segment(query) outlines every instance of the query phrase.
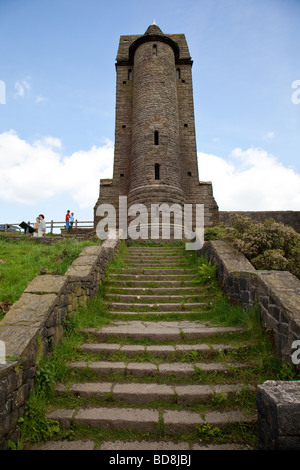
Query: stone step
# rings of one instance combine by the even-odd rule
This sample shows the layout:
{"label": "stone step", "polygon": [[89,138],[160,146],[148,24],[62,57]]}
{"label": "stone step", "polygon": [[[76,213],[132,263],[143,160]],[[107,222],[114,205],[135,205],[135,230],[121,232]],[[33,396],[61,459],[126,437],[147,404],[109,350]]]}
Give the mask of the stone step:
{"label": "stone step", "polygon": [[127,322],[121,321],[116,321],[99,329],[95,328],[87,328],[82,330],[82,331],[96,336],[100,342],[107,340],[108,337],[113,336],[118,336],[124,338],[133,338],[137,340],[141,340],[148,338],[157,341],[179,341],[203,338],[218,334],[222,334],[234,332],[240,332],[244,331],[243,328],[237,327],[212,327],[198,322],[184,321],[170,322],[157,321],[159,322],[139,321],[131,321]]}
{"label": "stone step", "polygon": [[75,383],[68,387],[62,384],[58,385],[55,390],[59,394],[70,392],[75,395],[86,398],[94,397],[101,398],[106,398],[109,393],[110,400],[114,400],[124,402],[128,404],[144,404],[158,401],[170,403],[175,403],[179,405],[188,405],[198,403],[211,403],[214,397],[221,394],[223,400],[235,395],[244,390],[248,389],[255,391],[255,387],[248,387],[242,384],[197,385],[170,385],[151,383],[133,383],[91,382],[85,383]]}
{"label": "stone step", "polygon": [[[160,316],[173,315],[180,315],[184,316],[189,315],[197,315],[208,312],[210,308],[207,308],[207,310],[202,309],[199,313],[199,309],[189,311],[187,310],[176,310],[178,311],[170,310],[161,311],[157,310],[147,311],[141,310],[137,311],[131,310],[124,311],[120,310],[110,310],[109,313],[113,316],[126,316],[129,318],[136,315],[141,316],[149,316],[149,315],[153,316],[153,321],[157,321],[157,316],[162,315]],[[211,307],[210,304],[209,307]]]}
{"label": "stone step", "polygon": [[173,275],[177,274],[182,275],[190,274],[195,276],[197,272],[195,270],[188,268],[161,268],[158,266],[155,268],[138,267],[132,268],[120,268],[115,270],[118,274],[122,274],[147,275],[160,275],[164,274],[169,275]]}
{"label": "stone step", "polygon": [[170,267],[178,266],[179,267],[189,267],[188,263],[184,260],[179,260],[171,259],[173,260],[165,259],[154,259],[150,260],[141,257],[141,259],[126,259],[124,265],[127,267],[135,266],[134,267],[143,265],[151,267],[155,266],[162,267],[160,266],[170,265]]}
{"label": "stone step", "polygon": [[238,363],[208,362],[199,363],[199,362],[192,363],[186,362],[178,362],[154,364],[147,362],[132,362],[126,363],[122,361],[97,361],[93,362],[83,361],[78,361],[70,364],[73,369],[82,370],[87,369],[93,371],[100,377],[106,377],[112,373],[117,373],[124,376],[143,377],[154,377],[167,378],[174,375],[178,378],[185,378],[190,377],[200,371],[207,373],[223,372],[227,374],[233,369],[245,367],[245,364]]}
{"label": "stone step", "polygon": [[184,303],[192,303],[196,304],[201,294],[188,295],[186,292],[185,295],[173,295],[161,294],[159,295],[140,293],[140,295],[125,294],[117,293],[113,293],[111,294],[106,294],[104,300],[113,305],[117,303],[126,303],[132,305],[138,303],[144,302],[149,303],[168,303],[172,302],[181,304]]}
{"label": "stone step", "polygon": [[118,287],[112,286],[109,290],[110,293],[106,295],[106,297],[118,294],[123,296],[124,295],[130,295],[134,296],[145,295],[162,295],[171,296],[175,295],[179,296],[183,296],[187,294],[192,295],[192,294],[197,295],[204,295],[206,291],[198,287],[192,286],[194,287],[122,287]]}
{"label": "stone step", "polygon": [[140,247],[142,246],[137,246],[135,247],[127,247],[127,252],[130,253],[172,253],[184,253],[185,249],[185,247],[178,247],[172,246],[174,247],[168,246],[148,246]]}
{"label": "stone step", "polygon": [[[249,447],[236,444],[212,444],[202,445],[197,443],[183,442],[175,442],[168,440],[153,441],[149,439],[150,440],[144,441],[106,441],[101,444],[99,450],[112,450],[119,451],[130,450],[153,451],[196,450],[200,451],[209,450],[215,451],[222,450],[226,451],[239,450],[250,450]],[[185,458],[179,454],[177,457],[176,464],[180,464],[190,466],[191,462],[189,459],[189,455],[187,452],[187,463],[185,463]],[[160,457],[159,463],[164,461],[165,464],[170,461],[170,456],[165,456],[164,460]],[[52,441],[53,449],[57,448],[59,450],[55,441]]]}
{"label": "stone step", "polygon": [[[152,289],[158,287],[150,287],[154,285],[152,284],[158,284],[162,287],[159,288],[166,288],[171,287],[169,288],[182,287],[189,287],[187,286],[195,287],[194,281],[182,280],[184,281],[178,280],[161,280],[156,283],[150,279],[140,280],[123,280],[109,279],[108,286],[112,287],[113,289],[121,287],[125,287],[128,285],[129,288],[148,288]],[[201,286],[197,286],[197,289],[205,290]]]}
{"label": "stone step", "polygon": [[193,281],[195,278],[195,274],[186,273],[184,274],[160,274],[157,270],[155,276],[154,274],[130,273],[121,273],[117,272],[113,273],[109,273],[108,280],[126,280],[124,281],[136,280],[156,282],[161,281],[168,281],[172,280],[181,282],[182,281]]}
{"label": "stone step", "polygon": [[142,253],[139,255],[128,255],[123,257],[124,263],[128,263],[132,261],[137,261],[145,263],[162,262],[166,262],[170,261],[171,262],[186,263],[187,259],[182,257],[181,255],[168,255],[164,254],[158,255],[151,255],[153,254],[147,255],[146,253]]}
{"label": "stone step", "polygon": [[[233,444],[205,445],[200,445],[196,443],[182,442],[179,443],[168,440],[152,441],[154,440],[140,441],[120,441],[105,441],[99,445],[99,450],[122,451],[132,450],[149,451],[157,450],[155,451],[194,450],[249,450],[249,447]],[[96,442],[86,439],[81,440],[71,441],[51,441],[41,444],[37,444],[32,447],[31,450],[55,450],[59,451],[68,450],[94,450]],[[129,456],[129,464],[136,462],[137,467],[143,456],[136,457]],[[120,456],[119,459],[120,464],[127,462],[127,456]],[[178,455],[178,462],[185,462],[185,458]],[[169,456],[164,456],[164,461],[165,465]],[[187,459],[186,464],[189,464],[189,456],[187,453]],[[112,456],[112,458],[117,458],[117,456]]]}
{"label": "stone step", "polygon": [[200,309],[207,306],[212,305],[212,303],[206,302],[198,302],[190,303],[192,302],[176,303],[166,303],[162,302],[158,303],[137,303],[115,302],[111,302],[107,305],[112,309],[126,311],[136,312],[143,311],[145,308],[155,313],[155,309],[169,312],[174,311],[174,312],[178,311],[182,311],[192,309]]}
{"label": "stone step", "polygon": [[61,409],[54,410],[47,415],[48,419],[59,421],[66,428],[70,428],[71,424],[82,426],[87,426],[93,428],[100,428],[104,430],[115,430],[119,429],[132,430],[136,432],[147,432],[155,434],[159,432],[167,436],[174,436],[184,433],[190,433],[194,432],[197,426],[208,425],[221,428],[227,425],[246,423],[256,424],[256,416],[247,416],[240,411],[213,412],[209,411],[203,415],[199,413],[189,411],[165,410],[130,408],[97,407],[99,408]]}
{"label": "stone step", "polygon": [[226,353],[230,351],[236,351],[243,348],[239,348],[226,344],[193,344],[147,345],[132,345],[128,344],[124,345],[117,343],[84,343],[77,348],[80,350],[92,354],[100,354],[111,355],[115,353],[122,353],[129,357],[146,354],[150,354],[155,357],[164,358],[176,357],[191,354],[191,355],[212,356],[220,352]]}

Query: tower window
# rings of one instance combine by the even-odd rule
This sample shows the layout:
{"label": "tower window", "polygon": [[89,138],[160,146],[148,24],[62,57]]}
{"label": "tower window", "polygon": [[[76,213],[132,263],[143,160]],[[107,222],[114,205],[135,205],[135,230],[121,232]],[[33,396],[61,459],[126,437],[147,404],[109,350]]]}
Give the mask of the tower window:
{"label": "tower window", "polygon": [[187,172],[188,176],[192,176],[192,173],[191,172]]}
{"label": "tower window", "polygon": [[160,178],[160,166],[159,164],[155,164],[155,180],[159,180]]}
{"label": "tower window", "polygon": [[156,130],[154,133],[154,145],[159,145],[159,132]]}
{"label": "tower window", "polygon": [[186,123],[185,122],[184,127],[188,127],[188,124]]}
{"label": "tower window", "polygon": [[122,125],[122,128],[125,129],[126,127],[126,125]]}
{"label": "tower window", "polygon": [[156,56],[157,56],[157,45],[153,45],[153,55]]}
{"label": "tower window", "polygon": [[132,80],[132,69],[129,69],[128,72],[128,80]]}
{"label": "tower window", "polygon": [[179,79],[180,79],[180,68],[177,68],[176,71],[176,78]]}

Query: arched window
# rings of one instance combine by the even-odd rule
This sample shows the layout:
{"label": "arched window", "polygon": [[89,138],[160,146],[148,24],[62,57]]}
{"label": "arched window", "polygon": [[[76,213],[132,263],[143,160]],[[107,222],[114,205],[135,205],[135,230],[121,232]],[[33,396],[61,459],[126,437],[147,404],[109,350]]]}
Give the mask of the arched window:
{"label": "arched window", "polygon": [[160,178],[160,166],[159,164],[155,164],[155,180],[159,180]]}
{"label": "arched window", "polygon": [[156,129],[156,131],[154,131],[154,145],[159,145],[159,133]]}
{"label": "arched window", "polygon": [[156,56],[157,56],[157,45],[153,45],[153,55]]}

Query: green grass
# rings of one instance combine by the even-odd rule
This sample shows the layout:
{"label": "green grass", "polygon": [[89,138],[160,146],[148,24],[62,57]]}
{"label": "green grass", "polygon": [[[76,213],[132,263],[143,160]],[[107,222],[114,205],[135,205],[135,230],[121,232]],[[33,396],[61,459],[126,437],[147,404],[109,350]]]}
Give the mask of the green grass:
{"label": "green grass", "polygon": [[8,302],[12,304],[18,299],[30,281],[37,275],[40,275],[40,268],[46,268],[47,273],[56,272],[63,275],[71,264],[78,256],[84,246],[97,244],[100,241],[87,241],[79,242],[73,239],[58,242],[52,245],[44,244],[23,237],[18,240],[13,240],[8,237],[0,237],[0,302]]}
{"label": "green grass", "polygon": [[[82,332],[84,328],[92,327],[99,328],[117,317],[111,315],[105,301],[105,294],[109,289],[109,274],[116,271],[124,266],[128,248],[122,243],[117,255],[107,269],[107,275],[94,299],[85,307],[79,309],[69,317],[65,323],[65,334],[59,345],[55,346],[52,356],[42,358],[38,366],[38,379],[29,401],[25,417],[21,427],[21,441],[30,446],[34,442],[52,439],[92,439],[96,444],[97,449],[104,440],[130,439],[139,440],[168,440],[167,432],[161,420],[156,434],[138,433],[132,431],[93,429],[83,426],[71,426],[69,430],[58,429],[57,423],[45,421],[45,413],[57,407],[66,408],[76,408],[80,406],[133,407],[137,405],[116,401],[110,393],[102,398],[78,398],[67,392],[59,395],[55,393],[55,386],[63,382],[67,387],[76,382],[102,380],[122,383],[130,381],[138,386],[139,383],[194,384],[215,384],[238,383],[245,384],[245,389],[233,396],[227,397],[223,394],[216,394],[209,403],[195,403],[183,406],[177,403],[175,394],[169,402],[159,401],[138,405],[145,408],[181,410],[185,409],[203,414],[210,410],[222,411],[236,409],[249,414],[255,411],[255,392],[246,388],[248,384],[256,385],[268,380],[296,380],[295,372],[287,365],[276,358],[270,342],[262,333],[259,310],[255,307],[247,311],[238,306],[231,305],[218,288],[214,270],[206,259],[198,259],[194,253],[183,254],[190,266],[200,273],[196,283],[205,287],[209,293],[215,296],[215,302],[209,311],[201,310],[192,316],[171,314],[149,316],[148,320],[196,319],[220,326],[241,326],[243,331],[236,333],[217,334],[203,339],[183,341],[190,344],[230,344],[238,349],[217,353],[214,358],[193,352],[173,355],[162,362],[206,362],[211,360],[221,362],[242,362],[246,364],[245,368],[233,368],[225,373],[221,371],[208,373],[196,368],[193,376],[182,378],[172,375],[165,377],[135,377],[113,372],[101,380],[88,366],[82,370],[75,370],[68,365],[72,362],[81,361],[115,360],[125,362],[149,362],[157,364],[163,361],[147,352],[142,353],[137,356],[129,357],[120,352],[108,356],[104,353],[92,354],[79,350],[78,346],[88,341],[97,342],[97,338]],[[173,441],[196,443],[224,443],[228,442],[255,446],[257,438],[256,426],[252,424],[235,425],[231,424],[221,429],[215,428],[205,423],[193,432],[185,435],[174,436]],[[125,344],[177,344],[169,341],[156,343],[147,338],[142,341],[137,341],[131,338],[120,338],[111,336],[107,341]],[[137,315],[130,318],[147,320],[143,315]],[[34,425],[34,432],[29,431]],[[202,266],[206,267],[201,271]]]}

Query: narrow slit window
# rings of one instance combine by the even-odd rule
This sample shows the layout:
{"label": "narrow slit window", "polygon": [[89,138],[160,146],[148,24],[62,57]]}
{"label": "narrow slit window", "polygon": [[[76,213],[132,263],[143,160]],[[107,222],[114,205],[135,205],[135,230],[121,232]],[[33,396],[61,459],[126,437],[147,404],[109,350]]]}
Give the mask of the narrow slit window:
{"label": "narrow slit window", "polygon": [[157,56],[157,45],[153,45],[153,55],[156,56]]}
{"label": "narrow slit window", "polygon": [[159,132],[156,130],[154,133],[154,145],[159,145]]}
{"label": "narrow slit window", "polygon": [[177,68],[176,71],[176,78],[179,79],[180,79],[180,68]]}
{"label": "narrow slit window", "polygon": [[160,166],[159,164],[155,164],[155,180],[159,180],[160,178]]}
{"label": "narrow slit window", "polygon": [[128,72],[128,80],[132,80],[132,69],[129,69]]}

